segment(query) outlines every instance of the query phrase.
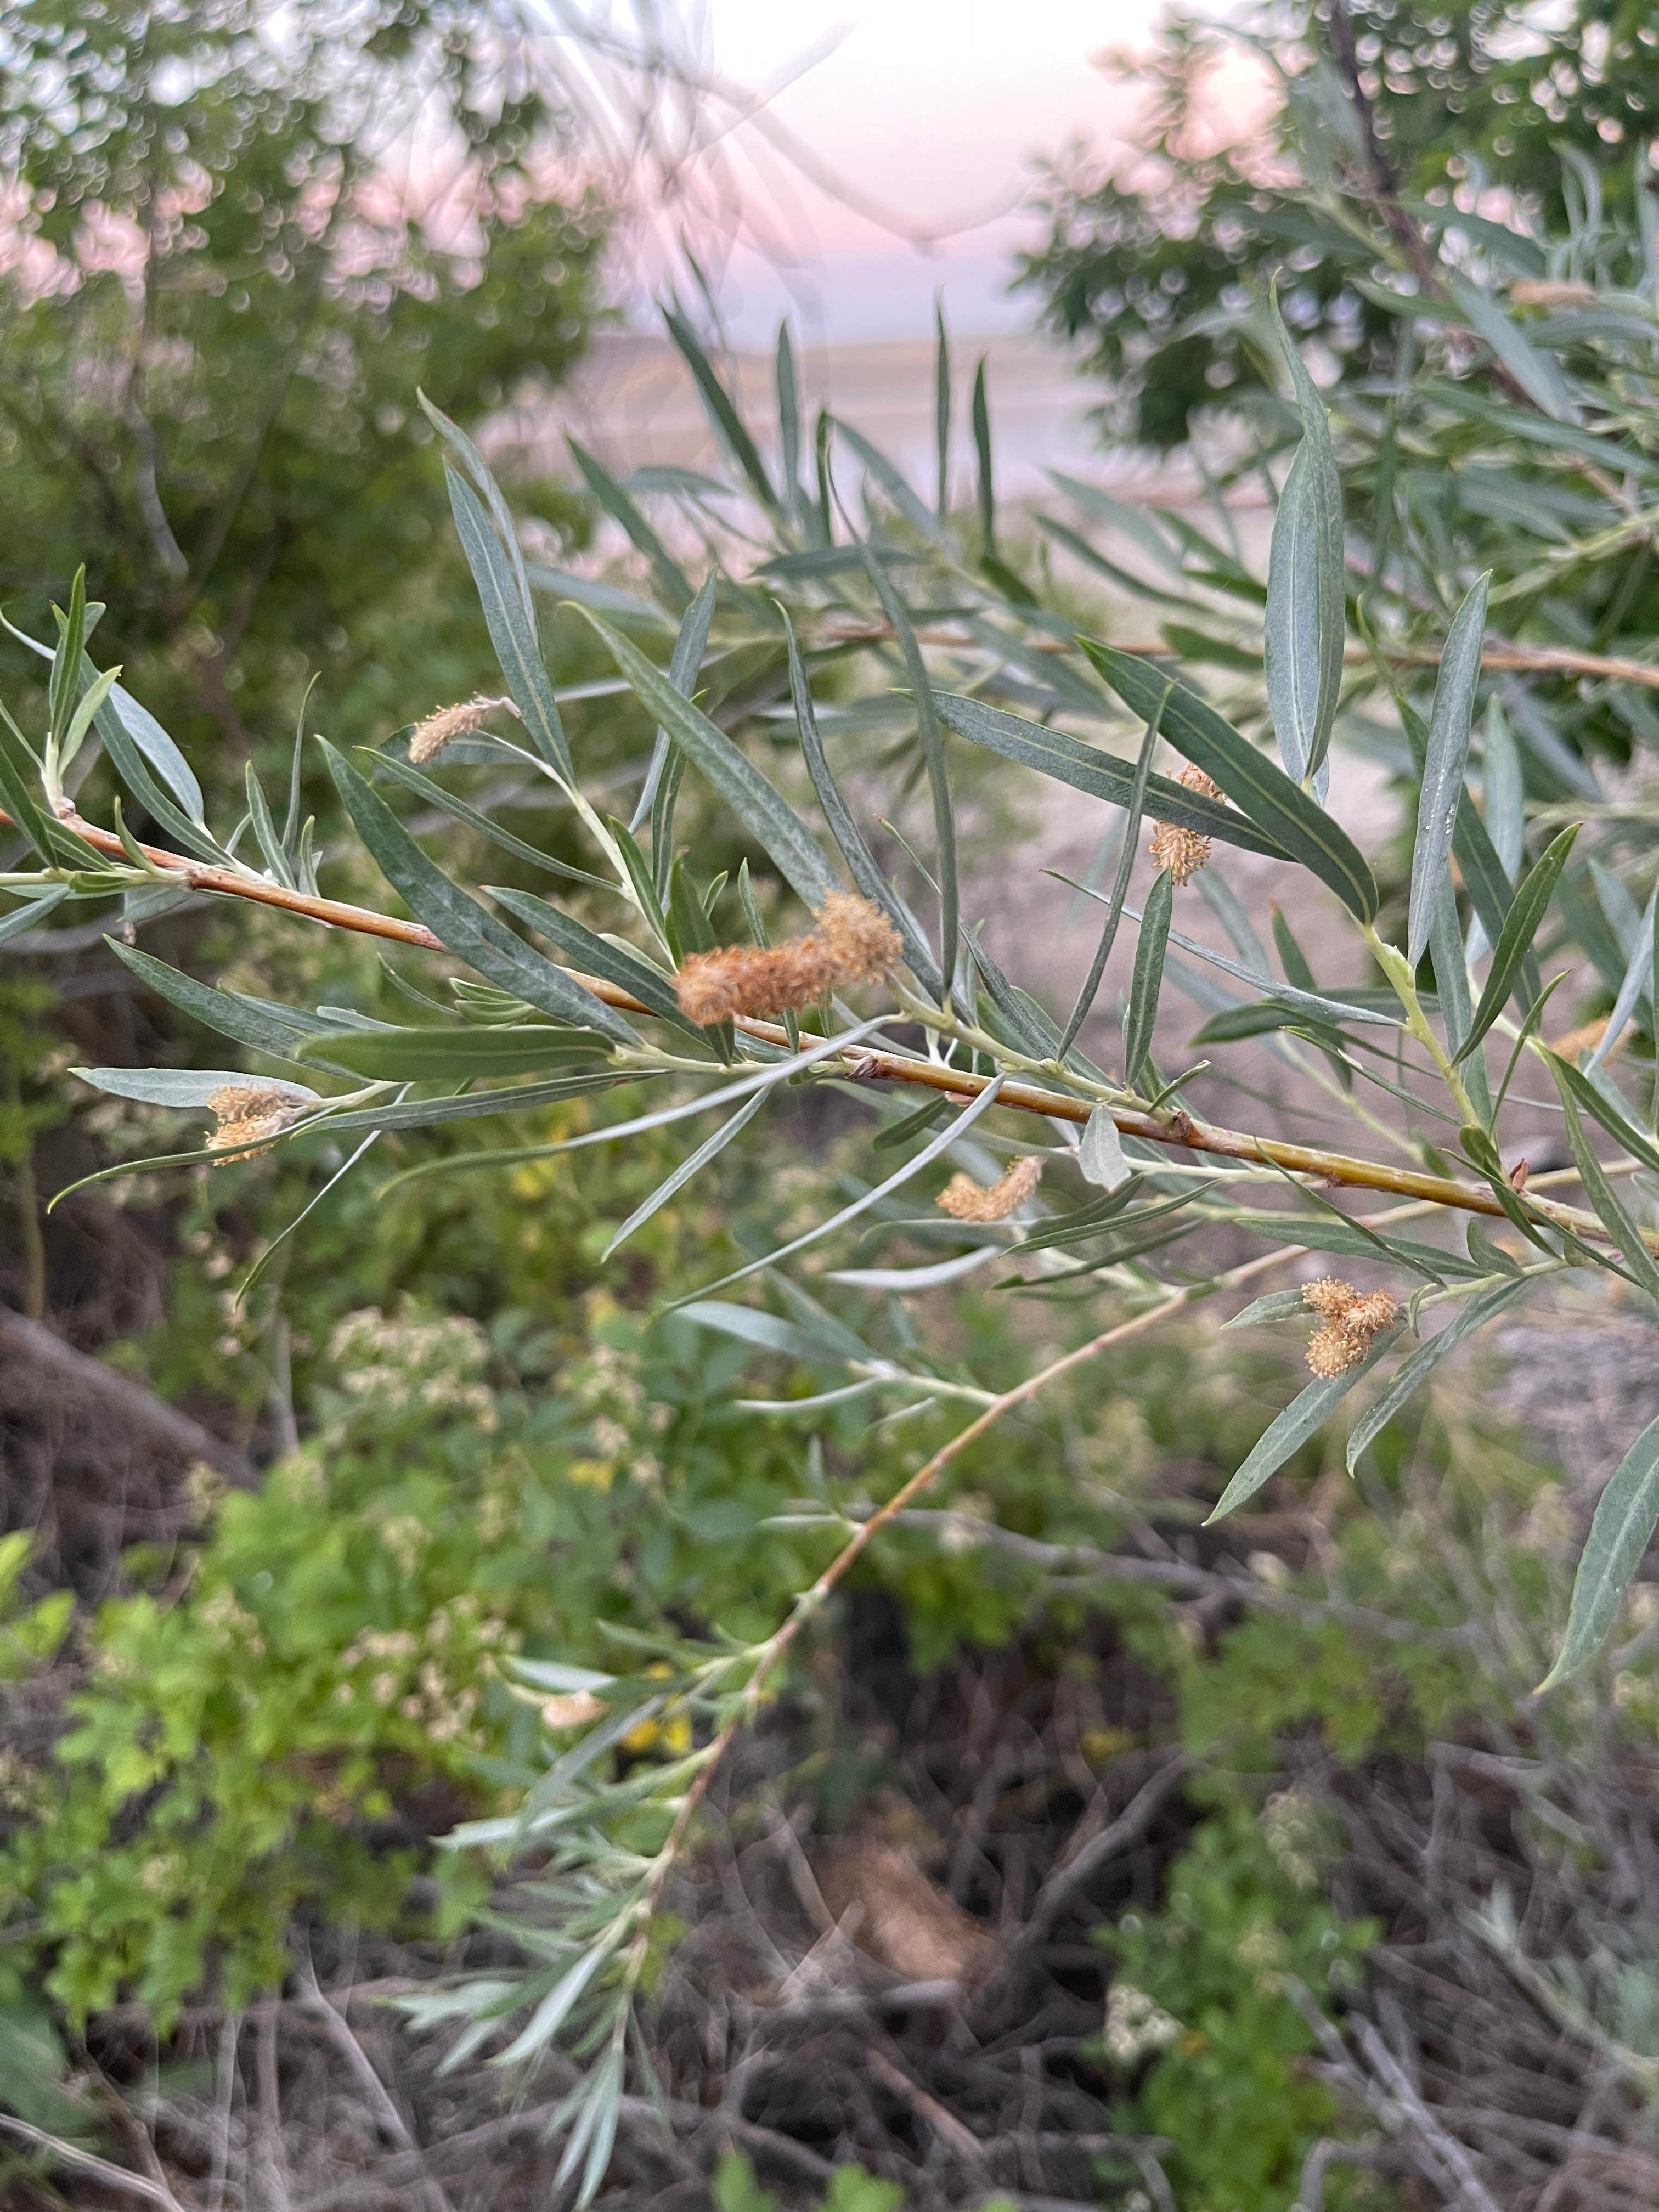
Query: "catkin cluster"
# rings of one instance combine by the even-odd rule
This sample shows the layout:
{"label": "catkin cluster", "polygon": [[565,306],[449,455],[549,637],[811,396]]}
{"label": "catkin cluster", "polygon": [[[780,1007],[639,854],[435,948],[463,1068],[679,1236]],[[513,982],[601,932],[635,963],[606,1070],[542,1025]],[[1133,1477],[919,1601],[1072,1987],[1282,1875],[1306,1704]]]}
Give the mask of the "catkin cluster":
{"label": "catkin cluster", "polygon": [[687,956],[675,980],[680,1007],[690,1021],[705,1027],[738,1016],[758,1016],[808,1006],[833,990],[884,979],[899,962],[902,948],[896,930],[878,908],[856,896],[837,892],[826,898],[812,932],[776,946],[728,946]]}
{"label": "catkin cluster", "polygon": [[300,1109],[294,1095],[277,1085],[241,1083],[222,1085],[209,1096],[206,1103],[216,1123],[206,1139],[210,1151],[230,1151],[254,1146],[261,1151],[293,1121]]}
{"label": "catkin cluster", "polygon": [[[1183,885],[1208,863],[1212,848],[1209,836],[1171,823],[1159,823],[1149,843],[1148,852],[1158,869],[1169,871],[1177,885]],[[1223,796],[1218,787],[1202,770],[1189,763],[1179,769],[1176,781],[1204,796],[1218,799]]]}
{"label": "catkin cluster", "polygon": [[469,702],[439,709],[422,721],[410,734],[407,755],[411,763],[419,766],[431,760],[456,738],[477,732],[489,714],[501,709],[519,717],[519,709],[510,698],[479,696]]}
{"label": "catkin cluster", "polygon": [[982,1188],[964,1172],[956,1175],[936,1200],[939,1206],[954,1218],[965,1222],[988,1223],[1007,1219],[1033,1194],[1040,1181],[1042,1163],[1036,1156],[1025,1156],[1015,1160],[994,1185]]}
{"label": "catkin cluster", "polygon": [[1377,1335],[1395,1325],[1399,1311],[1394,1297],[1384,1290],[1364,1294],[1342,1279],[1328,1276],[1306,1285],[1303,1293],[1304,1304],[1319,1316],[1321,1325],[1311,1336],[1307,1349],[1307,1364],[1316,1376],[1328,1380],[1352,1370],[1367,1358]]}

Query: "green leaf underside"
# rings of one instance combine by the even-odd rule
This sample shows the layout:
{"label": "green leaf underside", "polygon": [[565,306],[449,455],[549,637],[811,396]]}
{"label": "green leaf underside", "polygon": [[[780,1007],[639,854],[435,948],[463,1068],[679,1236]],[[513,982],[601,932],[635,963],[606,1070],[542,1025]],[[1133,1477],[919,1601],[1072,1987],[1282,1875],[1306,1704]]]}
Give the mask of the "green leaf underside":
{"label": "green leaf underside", "polygon": [[1597,1505],[1576,1575],[1564,1645],[1540,1690],[1550,1690],[1586,1666],[1607,1642],[1617,1623],[1625,1596],[1659,1521],[1659,1420],[1654,1421],[1638,1437],[1611,1478]]}
{"label": "green leaf underside", "polygon": [[1277,1416],[1232,1478],[1205,1525],[1224,1517],[1252,1498],[1294,1452],[1314,1436],[1354,1386],[1364,1377],[1382,1355],[1395,1332],[1390,1332],[1375,1344],[1363,1362],[1336,1376],[1316,1378]]}
{"label": "green leaf underside", "polygon": [[606,1042],[593,1032],[523,1024],[488,1027],[456,1026],[378,1030],[344,1037],[332,1032],[302,1042],[297,1055],[306,1060],[315,1054],[367,1079],[396,1082],[453,1079],[531,1073],[556,1067],[591,1070],[609,1057]]}

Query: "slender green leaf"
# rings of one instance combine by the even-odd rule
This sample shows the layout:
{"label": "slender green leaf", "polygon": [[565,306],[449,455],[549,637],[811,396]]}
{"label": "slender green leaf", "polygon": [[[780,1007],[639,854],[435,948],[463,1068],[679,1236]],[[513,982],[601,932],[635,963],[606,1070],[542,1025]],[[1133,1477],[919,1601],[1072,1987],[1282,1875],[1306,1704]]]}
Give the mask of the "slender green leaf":
{"label": "slender green leaf", "polygon": [[[773,1267],[798,1251],[833,1233],[877,1205],[957,1143],[996,1102],[1003,1083],[1000,1076],[981,1091],[951,1123],[918,1153],[901,1165],[893,1174],[822,1222],[777,1249],[742,1266],[695,1293],[700,1299],[767,1268]],[[673,1301],[675,1307],[691,1301]]]}
{"label": "slender green leaf", "polygon": [[801,423],[799,392],[791,335],[787,319],[780,323],[775,353],[775,385],[779,423],[781,469],[784,501],[791,520],[799,521],[802,496],[800,482]]}
{"label": "slender green leaf", "polygon": [[[1315,800],[1195,693],[1176,683],[1164,709],[1161,734],[1212,780],[1284,852],[1317,875],[1361,921],[1370,921],[1378,908],[1378,894],[1369,867],[1351,839]],[[1079,641],[1087,657],[1133,714],[1148,720],[1169,683],[1168,673],[1150,661],[1085,638]]]}
{"label": "slender green leaf", "polygon": [[1427,738],[1427,755],[1421,783],[1411,878],[1407,957],[1414,968],[1427,947],[1437,903],[1447,873],[1459,806],[1465,792],[1465,776],[1474,708],[1479,683],[1490,577],[1484,574],[1469,591],[1454,619],[1442,655]]}
{"label": "slender green leaf", "polygon": [[332,1031],[302,1043],[296,1056],[308,1060],[314,1043],[318,1056],[370,1080],[394,1082],[462,1079],[531,1073],[560,1067],[585,1070],[599,1065],[608,1057],[605,1042],[592,1032],[521,1024],[511,1026],[386,1029],[344,1037]]}
{"label": "slender green leaf", "polygon": [[486,1118],[538,1110],[548,1105],[659,1077],[663,1071],[639,1071],[623,1073],[606,1066],[533,1084],[422,1099],[402,1098],[330,1115],[317,1126],[335,1136],[369,1128],[385,1132],[437,1126],[460,1120]]}
{"label": "slender green leaf", "polygon": [[1620,1198],[1586,1135],[1575,1097],[1565,1078],[1565,1062],[1551,1054],[1549,1064],[1562,1100],[1569,1143],[1586,1199],[1600,1221],[1624,1254],[1638,1284],[1651,1297],[1659,1298],[1659,1267],[1638,1227]]}
{"label": "slender green leaf", "polygon": [[910,912],[884,879],[839,787],[827,759],[795,634],[788,613],[778,605],[785,629],[791,690],[801,750],[825,818],[860,892],[891,919],[903,943],[906,961],[923,988],[937,1000],[943,995],[943,975]]}
{"label": "slender green leaf", "polygon": [[623,1018],[498,922],[431,862],[383,800],[332,746],[320,739],[329,769],[348,811],[377,864],[413,912],[453,952],[495,985],[562,1021],[597,1030],[617,1042],[637,1043],[637,1035]]}
{"label": "slender green leaf", "polygon": [[0,918],[0,944],[33,929],[70,895],[67,884],[53,884],[39,896],[29,896],[16,908]]}
{"label": "slender green leaf", "polygon": [[501,672],[526,728],[542,757],[571,789],[577,781],[553,689],[545,672],[533,617],[481,501],[457,471],[447,470],[452,512]]}
{"label": "slender green leaf", "polygon": [[1161,870],[1149,891],[1141,921],[1123,1036],[1124,1079],[1132,1087],[1137,1085],[1151,1048],[1161,988],[1173,905],[1174,878],[1168,870]]}
{"label": "slender green leaf", "polygon": [[641,701],[666,729],[761,845],[804,902],[815,912],[838,887],[836,879],[811,835],[770,782],[724,732],[690,703],[643,653],[611,624],[587,609],[584,617],[600,635]]}
{"label": "slender green leaf", "polygon": [[1223,1325],[1229,1329],[1267,1324],[1294,1318],[1306,1322],[1310,1316],[1302,1288],[1268,1293],[1253,1301]]}
{"label": "slender green leaf", "polygon": [[1600,1040],[1586,1065],[1586,1073],[1594,1073],[1617,1045],[1643,997],[1650,992],[1654,971],[1656,931],[1659,931],[1659,890],[1656,886],[1640,920],[1629,963]]}
{"label": "slender green leaf", "polygon": [[306,1086],[288,1082],[276,1084],[264,1077],[256,1079],[239,1071],[149,1068],[76,1067],[70,1071],[78,1079],[105,1092],[145,1103],[188,1110],[204,1109],[216,1094],[228,1086],[246,1086],[257,1080],[262,1087],[275,1089],[295,1103],[319,1104],[319,1094]]}
{"label": "slender green leaf", "polygon": [[362,748],[377,774],[387,776],[461,822],[501,849],[545,872],[615,896],[614,882],[561,861],[505,828],[491,816],[477,808],[394,753]]}
{"label": "slender green leaf", "polygon": [[[935,700],[942,721],[962,738],[1115,806],[1127,806],[1133,794],[1136,773],[1130,763],[1064,732],[989,706],[976,699],[935,691]],[[1156,818],[1277,860],[1291,860],[1291,852],[1237,810],[1192,791],[1170,779],[1152,774],[1147,782],[1147,806]],[[1161,672],[1144,720],[1151,721],[1169,678]]]}
{"label": "slender green leaf", "polygon": [[763,1091],[755,1095],[739,1111],[683,1161],[626,1218],[610,1239],[601,1255],[601,1262],[608,1261],[619,1246],[665,1204],[711,1160],[747,1127],[771,1094]]}
{"label": "slender green leaf", "polygon": [[902,650],[916,714],[932,797],[935,834],[935,871],[939,888],[939,957],[946,990],[950,990],[958,931],[959,902],[954,812],[939,720],[919,641],[906,611],[881,567],[865,550],[866,573]]}
{"label": "slender green leaf", "polygon": [[737,409],[687,319],[675,309],[664,308],[664,321],[671,337],[689,366],[711,421],[763,507],[775,515],[781,512],[777,496],[758,451]]}
{"label": "slender green leaf", "polygon": [[1583,1668],[1605,1644],[1615,1626],[1625,1596],[1659,1521],[1659,1420],[1656,1420],[1636,1439],[1602,1492],[1577,1572],[1563,1648],[1539,1690],[1551,1690]]}
{"label": "slender green leaf", "polygon": [[977,462],[977,485],[982,556],[995,556],[995,497],[990,423],[987,391],[987,359],[982,356],[977,365],[972,392],[971,422]]}
{"label": "slender green leaf", "polygon": [[1249,1500],[1285,1462],[1322,1426],[1346,1395],[1379,1360],[1395,1331],[1379,1338],[1362,1363],[1335,1376],[1318,1378],[1309,1385],[1274,1419],[1227,1486],[1205,1525],[1226,1516]]}
{"label": "slender green leaf", "polygon": [[1091,963],[1060,1041],[1055,1056],[1062,1060],[1078,1035],[1097,997],[1115,940],[1136,857],[1142,816],[1162,712],[1162,702],[1146,727],[1127,809],[1118,866],[1109,908]]}
{"label": "slender green leaf", "polygon": [[566,437],[569,450],[594,499],[617,524],[651,566],[660,597],[678,613],[690,605],[695,595],[689,579],[638,507],[611,473],[573,437]]}
{"label": "slender green leaf", "polygon": [[[667,730],[659,726],[647,775],[628,827],[635,835],[648,815],[652,820],[653,854],[663,855],[672,848],[673,810],[682,763]],[[684,616],[670,664],[667,680],[688,699],[692,697],[708,643],[718,586],[718,571],[712,571]]]}
{"label": "slender green leaf", "polygon": [[1346,1449],[1346,1466],[1352,1474],[1363,1451],[1456,1346],[1516,1300],[1528,1287],[1523,1279],[1505,1282],[1470,1298],[1454,1320],[1423,1344],[1402,1363],[1388,1388],[1360,1418],[1351,1432]]}
{"label": "slender green leaf", "polygon": [[1581,825],[1572,824],[1559,833],[1517,889],[1498,939],[1487,977],[1469,1030],[1457,1054],[1461,1059],[1471,1054],[1496,1021],[1522,971],[1523,964],[1540,929]]}
{"label": "slender green leaf", "polygon": [[937,338],[934,383],[934,420],[936,457],[936,513],[941,525],[949,519],[950,466],[952,388],[951,356],[941,295],[935,295],[935,318]]}
{"label": "slender green leaf", "polygon": [[678,999],[671,981],[641,955],[595,933],[533,894],[505,887],[484,886],[488,893],[531,927],[541,933],[590,973],[632,993],[655,1014],[684,1024]]}
{"label": "slender green leaf", "polygon": [[1282,321],[1275,295],[1272,307],[1280,343],[1291,375],[1304,427],[1304,437],[1284,486],[1272,533],[1264,636],[1267,696],[1282,759],[1290,779],[1300,786],[1319,769],[1326,756],[1340,690],[1345,632],[1344,544],[1341,484],[1324,405]]}

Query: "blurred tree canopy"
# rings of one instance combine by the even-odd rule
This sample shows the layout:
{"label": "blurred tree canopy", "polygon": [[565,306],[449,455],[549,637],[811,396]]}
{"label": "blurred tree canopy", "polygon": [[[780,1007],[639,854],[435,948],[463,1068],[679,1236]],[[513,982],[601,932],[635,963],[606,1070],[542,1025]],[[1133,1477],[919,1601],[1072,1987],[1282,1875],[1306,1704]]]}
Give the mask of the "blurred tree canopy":
{"label": "blurred tree canopy", "polygon": [[[1024,262],[1020,282],[1040,295],[1046,322],[1069,337],[1087,337],[1089,365],[1112,386],[1136,435],[1163,448],[1185,441],[1193,410],[1241,383],[1272,382],[1239,337],[1245,273],[1278,264],[1294,282],[1285,313],[1304,335],[1317,336],[1349,375],[1385,373],[1394,361],[1399,318],[1368,294],[1365,280],[1379,253],[1401,262],[1426,284],[1437,258],[1481,252],[1487,228],[1594,235],[1603,212],[1641,215],[1644,232],[1659,227],[1659,205],[1646,189],[1646,148],[1659,126],[1659,24],[1641,0],[1572,0],[1556,9],[1519,0],[1265,0],[1228,26],[1176,9],[1162,22],[1151,52],[1109,57],[1109,70],[1147,94],[1141,154],[1131,162],[1097,163],[1079,146],[1045,167],[1037,196],[1049,235]],[[1243,52],[1257,54],[1280,97],[1267,122],[1231,125],[1217,67]],[[1583,278],[1569,244],[1566,264],[1535,275]]]}
{"label": "blurred tree canopy", "polygon": [[449,522],[416,386],[465,424],[569,367],[592,324],[608,211],[576,176],[580,125],[544,76],[513,9],[407,0],[309,0],[277,12],[251,0],[23,0],[0,7],[0,181],[8,190],[0,248],[0,443],[10,524],[0,556],[0,587],[17,622],[41,635],[79,561],[112,611],[101,643],[181,738],[246,751],[253,732],[290,722],[308,673],[321,672],[332,726],[384,728],[465,690],[489,664],[488,644]]}

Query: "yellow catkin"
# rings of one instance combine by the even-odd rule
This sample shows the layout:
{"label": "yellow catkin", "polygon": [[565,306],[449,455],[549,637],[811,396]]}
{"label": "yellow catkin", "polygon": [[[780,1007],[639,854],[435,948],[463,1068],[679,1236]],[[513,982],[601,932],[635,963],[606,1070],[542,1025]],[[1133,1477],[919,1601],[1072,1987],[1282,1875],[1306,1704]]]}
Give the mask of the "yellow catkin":
{"label": "yellow catkin", "polygon": [[249,1146],[268,1150],[268,1140],[281,1133],[295,1118],[301,1107],[293,1095],[279,1086],[249,1083],[222,1085],[210,1094],[206,1103],[216,1122],[206,1142],[212,1151],[240,1150]]}
{"label": "yellow catkin", "polygon": [[983,1188],[963,1172],[955,1176],[937,1199],[938,1206],[958,1220],[977,1223],[998,1222],[1010,1218],[1033,1194],[1040,1181],[1042,1164],[1036,1156],[1026,1156],[1014,1161],[995,1184]]}
{"label": "yellow catkin", "polygon": [[[1183,885],[1208,863],[1212,848],[1209,836],[1172,823],[1159,823],[1147,848],[1157,868],[1169,871],[1177,885]],[[1223,795],[1215,782],[1201,770],[1189,763],[1178,772],[1176,780],[1185,787],[1208,798],[1220,799]]]}
{"label": "yellow catkin", "polygon": [[883,979],[897,965],[902,949],[896,932],[880,910],[858,896],[837,892],[827,898],[811,933],[774,947],[729,946],[688,956],[675,980],[681,1011],[698,1025],[708,1025],[738,1016],[758,1016],[808,1006],[832,990]]}
{"label": "yellow catkin", "polygon": [[1366,1358],[1377,1335],[1394,1326],[1399,1316],[1395,1300],[1384,1290],[1364,1294],[1340,1279],[1328,1276],[1305,1286],[1302,1296],[1304,1305],[1319,1316],[1321,1325],[1313,1334],[1307,1348],[1307,1364],[1316,1376],[1326,1380],[1352,1370]]}
{"label": "yellow catkin", "polygon": [[510,698],[477,696],[471,701],[439,709],[422,721],[410,736],[408,752],[410,763],[419,765],[428,762],[455,739],[479,730],[488,715],[500,709],[518,717],[519,710]]}

